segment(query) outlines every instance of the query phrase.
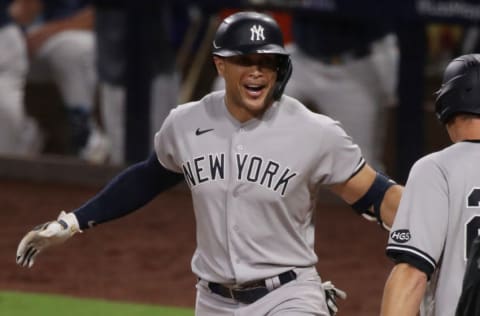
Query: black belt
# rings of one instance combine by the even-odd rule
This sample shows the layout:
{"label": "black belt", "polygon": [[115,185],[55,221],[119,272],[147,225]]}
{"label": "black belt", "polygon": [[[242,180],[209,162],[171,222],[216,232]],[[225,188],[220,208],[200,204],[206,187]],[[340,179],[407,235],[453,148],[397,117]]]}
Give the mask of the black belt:
{"label": "black belt", "polygon": [[[236,300],[241,303],[250,304],[256,301],[269,293],[271,291],[267,288],[265,280],[255,282],[239,287],[228,287],[218,283],[210,282],[208,284],[209,289],[214,293],[224,297],[229,298]],[[296,279],[296,273],[292,270],[291,270],[278,275],[279,280],[281,285],[285,284],[291,281]]]}

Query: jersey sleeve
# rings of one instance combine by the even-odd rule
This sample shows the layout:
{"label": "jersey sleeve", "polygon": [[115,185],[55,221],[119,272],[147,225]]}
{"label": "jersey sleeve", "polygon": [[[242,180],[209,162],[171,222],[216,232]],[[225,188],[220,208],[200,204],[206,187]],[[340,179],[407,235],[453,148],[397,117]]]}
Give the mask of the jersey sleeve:
{"label": "jersey sleeve", "polygon": [[435,161],[427,156],[418,161],[412,168],[406,184],[390,235],[386,251],[388,256],[396,262],[406,262],[426,273],[429,278],[436,268],[442,254],[448,223],[448,191],[446,179],[441,169]]}
{"label": "jersey sleeve", "polygon": [[339,122],[333,120],[329,120],[322,132],[322,135],[319,149],[321,152],[320,156],[321,158],[318,163],[315,174],[316,178],[323,184],[332,184],[344,182],[350,178],[364,166],[365,162],[362,156],[360,148],[354,143],[352,138],[344,131]]}
{"label": "jersey sleeve", "polygon": [[155,135],[154,143],[155,149],[156,154],[159,161],[164,167],[172,171],[177,172],[182,172],[180,163],[178,163],[178,147],[176,143],[176,138],[175,123],[174,125],[176,111],[174,108],[168,115],[159,131]]}

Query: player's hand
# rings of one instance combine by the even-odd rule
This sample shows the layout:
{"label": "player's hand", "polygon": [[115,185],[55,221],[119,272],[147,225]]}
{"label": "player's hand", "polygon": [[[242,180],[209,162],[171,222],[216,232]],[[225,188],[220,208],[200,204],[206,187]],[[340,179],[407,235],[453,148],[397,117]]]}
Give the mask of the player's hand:
{"label": "player's hand", "polygon": [[17,264],[23,267],[27,267],[29,268],[33,266],[35,258],[39,253],[51,246],[62,243],[68,239],[76,233],[81,232],[77,218],[73,213],[65,213],[63,210],[56,221],[51,221],[37,226],[31,231],[26,234],[21,241],[17,249],[16,260]]}
{"label": "player's hand", "polygon": [[346,299],[347,295],[346,292],[343,291],[335,287],[335,285],[330,281],[326,281],[322,283],[323,288],[325,292],[326,301],[329,311],[330,315],[333,316],[338,312],[337,300],[337,296],[338,297],[342,299]]}

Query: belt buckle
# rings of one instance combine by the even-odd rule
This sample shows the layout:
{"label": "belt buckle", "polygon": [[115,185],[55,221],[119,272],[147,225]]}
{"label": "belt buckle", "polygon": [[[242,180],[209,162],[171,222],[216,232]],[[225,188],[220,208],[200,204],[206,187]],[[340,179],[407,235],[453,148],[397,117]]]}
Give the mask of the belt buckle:
{"label": "belt buckle", "polygon": [[[246,304],[250,304],[254,302],[261,297],[267,294],[269,291],[264,285],[257,281],[258,282],[253,282],[248,284],[236,285],[227,287],[229,296],[238,302]],[[253,299],[251,295],[252,291],[257,291],[262,289],[267,292],[262,295]]]}
{"label": "belt buckle", "polygon": [[236,284],[229,286],[224,286],[228,289],[228,293],[232,299],[238,300],[238,298],[236,294],[235,295],[236,291],[240,291],[240,290],[244,289],[241,285]]}

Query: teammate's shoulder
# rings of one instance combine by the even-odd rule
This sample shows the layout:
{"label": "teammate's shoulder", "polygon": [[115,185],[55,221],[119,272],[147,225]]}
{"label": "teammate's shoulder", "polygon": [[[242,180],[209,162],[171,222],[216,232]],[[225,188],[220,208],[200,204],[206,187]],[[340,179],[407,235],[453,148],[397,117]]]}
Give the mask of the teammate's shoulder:
{"label": "teammate's shoulder", "polygon": [[443,150],[432,152],[423,156],[413,163],[410,173],[414,174],[415,173],[425,173],[425,172],[429,173],[434,172],[439,173],[444,173],[445,167],[445,160],[446,162],[445,155],[446,152],[444,148]]}
{"label": "teammate's shoulder", "polygon": [[443,169],[455,170],[465,168],[463,167],[467,165],[476,164],[480,158],[480,154],[477,148],[480,148],[480,144],[471,142],[465,142],[460,142],[454,143],[438,151],[432,153],[424,157],[425,160],[430,160],[441,167]]}
{"label": "teammate's shoulder", "polygon": [[442,164],[449,161],[454,161],[458,162],[460,159],[464,158],[469,155],[464,155],[465,151],[465,145],[468,146],[468,144],[462,142],[454,143],[444,148],[430,153],[421,158],[420,160],[425,161],[429,161],[435,162],[438,164]]}

